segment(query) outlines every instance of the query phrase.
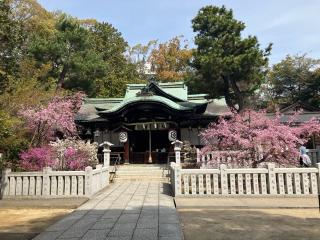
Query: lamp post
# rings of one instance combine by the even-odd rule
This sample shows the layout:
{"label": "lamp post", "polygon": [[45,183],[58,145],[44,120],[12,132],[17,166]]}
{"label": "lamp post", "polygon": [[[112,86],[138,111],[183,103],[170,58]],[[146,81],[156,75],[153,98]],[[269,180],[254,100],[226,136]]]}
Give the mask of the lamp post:
{"label": "lamp post", "polygon": [[150,124],[149,131],[149,152],[148,163],[152,163],[152,152],[151,154],[152,148],[152,144],[151,140],[152,142],[151,131],[151,126]]}

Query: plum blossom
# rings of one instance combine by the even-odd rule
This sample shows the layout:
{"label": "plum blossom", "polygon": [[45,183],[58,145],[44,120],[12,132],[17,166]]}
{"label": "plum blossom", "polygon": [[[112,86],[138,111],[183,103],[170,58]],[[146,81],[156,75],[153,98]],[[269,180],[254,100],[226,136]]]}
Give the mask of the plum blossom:
{"label": "plum blossom", "polygon": [[280,121],[281,116],[278,112],[275,116],[268,116],[265,111],[259,111],[247,110],[240,113],[234,113],[230,116],[221,117],[217,123],[213,123],[200,134],[205,146],[200,154],[204,155],[210,153],[214,155],[208,164],[214,166],[222,163],[232,165],[257,167],[260,163],[273,162],[285,166],[298,164],[299,147],[307,142],[309,137],[315,133],[320,133],[320,125],[318,120],[312,119],[307,122],[297,125],[295,119],[299,116],[300,112],[293,115],[286,124]]}
{"label": "plum blossom", "polygon": [[57,155],[58,163],[58,169],[79,170],[84,170],[85,166],[90,166],[94,167],[98,163],[97,154],[97,150],[98,146],[97,143],[92,143],[77,139],[73,138],[66,138],[68,139],[59,140],[59,139],[54,142],[51,142],[50,145],[55,151]]}
{"label": "plum blossom", "polygon": [[20,160],[21,158],[20,164],[21,168],[25,170],[36,171],[42,170],[45,167],[50,167],[55,168],[55,167],[57,163],[54,150],[49,146],[41,146],[43,147],[32,148],[27,151],[21,153],[20,156]]}
{"label": "plum blossom", "polygon": [[20,116],[21,116],[25,119],[27,127],[31,131],[33,135],[32,142],[33,145],[38,146],[45,144],[55,139],[57,133],[63,134],[63,137],[70,137],[76,135],[76,126],[74,120],[74,118],[81,105],[84,94],[79,92],[74,95],[66,97],[54,97],[46,106],[42,106],[36,109],[25,109],[19,112]]}
{"label": "plum blossom", "polygon": [[22,169],[32,171],[39,171],[46,167],[50,167],[55,170],[84,170],[88,165],[93,167],[98,164],[97,153],[97,144],[93,144],[81,140],[73,139],[57,140],[56,142],[52,142],[48,145],[45,146],[32,148],[20,154],[20,165]]}

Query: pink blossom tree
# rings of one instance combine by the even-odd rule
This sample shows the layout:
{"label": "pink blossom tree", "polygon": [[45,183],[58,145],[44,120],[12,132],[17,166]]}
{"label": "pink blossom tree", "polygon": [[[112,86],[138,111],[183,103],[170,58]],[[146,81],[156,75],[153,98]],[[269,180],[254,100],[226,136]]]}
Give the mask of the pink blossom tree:
{"label": "pink blossom tree", "polygon": [[44,146],[40,147],[32,148],[20,154],[20,164],[21,168],[25,170],[36,171],[42,170],[45,167],[50,167],[54,168],[57,164],[56,155],[53,149],[49,146]]}
{"label": "pink blossom tree", "polygon": [[48,145],[43,145],[45,146],[31,148],[21,153],[20,154],[20,165],[23,170],[33,171],[37,171],[41,170],[45,167],[50,167],[55,170],[84,170],[88,165],[93,167],[98,164],[97,153],[97,143],[92,143],[72,138],[67,138],[69,139],[59,140],[52,142]]}
{"label": "pink blossom tree", "polygon": [[280,165],[298,165],[299,147],[307,142],[309,137],[313,134],[320,132],[320,125],[318,120],[314,119],[301,124],[296,124],[296,119],[300,113],[298,112],[291,117],[287,123],[281,122],[281,115],[277,113],[275,116],[267,115],[265,111],[261,111],[257,112],[252,110],[246,110],[240,113],[234,113],[228,117],[221,117],[217,123],[210,124],[208,128],[201,133],[201,136],[205,146],[202,150],[202,154],[213,153],[213,157],[209,165],[217,165],[222,163],[231,165],[256,167],[260,164],[266,162],[274,162]]}
{"label": "pink blossom tree", "polygon": [[26,109],[19,112],[20,116],[21,116],[25,119],[27,127],[31,131],[32,135],[31,145],[40,146],[54,140],[55,136],[59,133],[66,137],[74,136],[76,133],[76,126],[74,120],[75,115],[79,109],[81,105],[84,94],[79,92],[74,95],[66,97],[55,97],[46,105],[40,107],[36,109]]}

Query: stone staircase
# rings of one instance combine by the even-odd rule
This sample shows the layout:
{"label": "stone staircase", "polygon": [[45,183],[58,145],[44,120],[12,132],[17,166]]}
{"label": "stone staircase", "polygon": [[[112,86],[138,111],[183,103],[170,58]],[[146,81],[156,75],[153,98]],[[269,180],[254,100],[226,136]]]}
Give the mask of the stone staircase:
{"label": "stone staircase", "polygon": [[169,175],[169,171],[166,164],[130,164],[126,165],[120,165],[117,170],[114,174],[113,178],[113,182],[117,181],[139,181],[143,180],[150,181],[156,181],[167,182],[168,180]]}

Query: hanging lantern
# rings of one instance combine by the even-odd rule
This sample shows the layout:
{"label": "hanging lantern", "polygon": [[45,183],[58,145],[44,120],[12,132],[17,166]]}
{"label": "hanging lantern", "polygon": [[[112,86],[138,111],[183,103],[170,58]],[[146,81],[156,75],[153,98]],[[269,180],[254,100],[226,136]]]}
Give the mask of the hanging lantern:
{"label": "hanging lantern", "polygon": [[127,132],[120,132],[119,135],[119,141],[122,143],[127,142],[128,138],[128,136]]}
{"label": "hanging lantern", "polygon": [[168,133],[168,137],[169,141],[173,141],[177,140],[177,131],[175,130],[170,130]]}

